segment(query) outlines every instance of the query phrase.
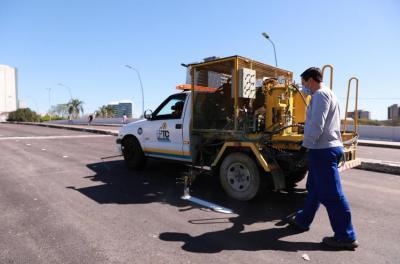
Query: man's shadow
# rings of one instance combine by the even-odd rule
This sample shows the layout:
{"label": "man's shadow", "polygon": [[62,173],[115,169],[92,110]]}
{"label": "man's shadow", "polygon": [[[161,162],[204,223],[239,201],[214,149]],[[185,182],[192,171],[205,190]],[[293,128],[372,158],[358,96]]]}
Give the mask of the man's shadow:
{"label": "man's shadow", "polygon": [[293,242],[281,240],[282,238],[300,233],[288,227],[267,229],[257,231],[243,232],[237,231],[235,225],[231,228],[218,231],[205,233],[195,237],[185,233],[180,233],[166,232],[159,235],[160,239],[166,241],[179,241],[184,242],[182,249],[186,251],[198,253],[217,253],[226,250],[243,250],[247,251],[270,250],[276,250],[293,252],[300,251],[306,251],[325,250],[321,243],[309,242]]}
{"label": "man's shadow", "polygon": [[[289,227],[285,217],[302,206],[306,194],[303,189],[298,189],[291,193],[269,192],[252,202],[241,203],[236,201],[225,200],[225,203],[238,215],[226,218],[197,219],[188,221],[192,224],[217,224],[219,223],[232,224],[231,227],[221,230],[209,232],[196,236],[192,236],[188,233],[168,232],[161,233],[158,237],[162,240],[167,241],[183,242],[182,249],[190,252],[201,253],[217,253],[226,250],[243,250],[247,251],[270,250],[276,250],[292,252],[301,251],[331,251],[321,243],[309,242],[297,242],[285,241],[283,238],[302,233],[290,227]],[[257,223],[266,223],[271,221],[275,222],[275,227],[269,229],[265,229],[245,232],[245,226]],[[214,193],[211,197],[215,197],[220,195]]]}

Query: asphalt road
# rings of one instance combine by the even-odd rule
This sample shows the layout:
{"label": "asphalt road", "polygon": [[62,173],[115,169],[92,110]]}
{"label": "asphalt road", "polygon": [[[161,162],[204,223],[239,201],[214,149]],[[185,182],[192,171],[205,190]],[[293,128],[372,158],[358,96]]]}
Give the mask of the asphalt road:
{"label": "asphalt road", "polygon": [[149,162],[145,171],[136,172],[126,169],[120,157],[101,159],[117,154],[115,147],[115,137],[32,126],[0,124],[0,263],[253,263],[300,263],[305,261],[301,256],[306,253],[310,259],[309,263],[400,263],[399,223],[400,215],[400,176],[356,170],[350,170],[342,173],[344,190],[352,208],[353,220],[361,246],[355,251],[333,251],[320,244],[322,237],[332,234],[325,209],[321,207],[310,231],[299,234],[286,227],[280,219],[302,206],[304,197],[304,181],[295,194],[267,193],[253,202],[245,203],[232,200],[224,195],[216,180],[209,176],[198,177],[193,187],[193,195],[232,209],[236,214],[221,214],[188,203],[180,199],[182,188],[175,179],[184,173],[184,167],[157,161]]}

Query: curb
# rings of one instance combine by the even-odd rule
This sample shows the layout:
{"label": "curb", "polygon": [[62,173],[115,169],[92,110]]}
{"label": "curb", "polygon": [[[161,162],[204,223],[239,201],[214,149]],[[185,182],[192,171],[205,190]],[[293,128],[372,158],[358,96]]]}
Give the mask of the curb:
{"label": "curb", "polygon": [[45,127],[54,128],[71,130],[76,131],[80,131],[92,133],[99,134],[109,135],[118,136],[118,132],[109,131],[105,130],[101,130],[93,128],[89,128],[77,127],[67,126],[50,124],[40,123],[20,122],[7,122],[10,123],[15,124],[32,125]]}
{"label": "curb", "polygon": [[357,144],[357,145],[362,146],[376,147],[385,148],[400,149],[400,145],[394,145],[378,143],[360,142],[360,140]]}
{"label": "curb", "polygon": [[370,171],[385,173],[397,175],[400,175],[400,163],[393,162],[389,161],[374,160],[368,159],[362,159],[361,161],[361,165],[353,168]]}

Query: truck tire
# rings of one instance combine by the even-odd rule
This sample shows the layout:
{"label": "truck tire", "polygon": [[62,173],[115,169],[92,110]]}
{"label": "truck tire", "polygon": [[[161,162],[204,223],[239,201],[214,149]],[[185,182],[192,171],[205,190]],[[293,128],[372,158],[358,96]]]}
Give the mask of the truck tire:
{"label": "truck tire", "polygon": [[139,143],[136,138],[132,137],[127,137],[129,138],[124,139],[122,143],[123,149],[123,155],[125,163],[129,169],[138,169],[142,168],[145,164],[146,159],[144,154]]}
{"label": "truck tire", "polygon": [[226,193],[231,197],[235,199],[243,201],[247,201],[255,198],[260,191],[261,187],[260,170],[256,162],[247,155],[242,153],[236,152],[237,153],[232,153],[225,157],[220,167],[219,174],[220,181],[223,188]]}

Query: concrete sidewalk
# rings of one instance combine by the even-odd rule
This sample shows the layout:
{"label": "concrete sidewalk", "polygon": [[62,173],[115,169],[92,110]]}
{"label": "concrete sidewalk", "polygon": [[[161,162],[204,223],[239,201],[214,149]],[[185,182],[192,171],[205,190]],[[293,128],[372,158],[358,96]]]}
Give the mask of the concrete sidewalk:
{"label": "concrete sidewalk", "polygon": [[[85,125],[76,125],[40,123],[18,122],[13,122],[20,124],[41,126],[53,128],[65,129],[101,134],[112,135],[117,136],[120,128],[119,126]],[[367,159],[361,158],[361,165],[354,168],[372,171],[400,175],[400,158],[398,162],[392,161],[387,161],[371,159]],[[377,141],[373,140],[358,140],[358,145],[363,146],[375,147],[384,148],[390,148],[399,149],[399,157],[400,155],[400,142]]]}

